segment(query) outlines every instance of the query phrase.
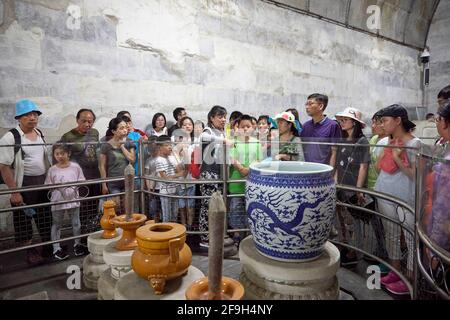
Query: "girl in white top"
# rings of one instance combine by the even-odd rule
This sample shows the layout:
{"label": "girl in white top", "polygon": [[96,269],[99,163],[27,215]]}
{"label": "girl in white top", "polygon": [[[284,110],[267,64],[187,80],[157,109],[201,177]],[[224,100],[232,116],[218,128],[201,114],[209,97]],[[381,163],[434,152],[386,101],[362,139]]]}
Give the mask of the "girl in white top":
{"label": "girl in white top", "polygon": [[[51,206],[52,218],[51,241],[59,240],[61,235],[61,229],[63,222],[63,218],[66,213],[71,217],[73,233],[76,236],[80,235],[81,227],[79,213],[80,201],[75,201],[79,198],[78,187],[65,187],[51,190],[51,202],[56,203]],[[62,144],[56,144],[53,150],[53,154],[58,164],[53,165],[49,170],[44,184],[57,184],[80,181],[86,180],[84,176],[81,168],[77,163],[69,161],[70,157],[70,152],[67,146]],[[53,244],[53,253],[55,258],[61,260],[65,259],[69,256],[62,250],[58,242]],[[81,245],[80,238],[75,239],[74,253],[78,256],[84,254],[84,250]],[[70,201],[68,200],[76,200],[69,203],[57,204],[59,201]]]}
{"label": "girl in white top", "polygon": [[[193,142],[194,138],[194,121],[189,117],[180,118],[181,128],[181,133],[177,136],[174,131],[173,137],[176,141],[176,145],[173,152],[178,164],[182,164],[186,170],[184,170],[185,176],[180,178],[189,180],[193,178],[190,169],[192,161],[192,156],[195,146]],[[192,226],[194,218],[195,199],[179,199],[179,211],[181,219],[181,223],[185,225],[188,231],[192,230]],[[179,190],[179,196],[195,196],[195,184],[181,184]]]}

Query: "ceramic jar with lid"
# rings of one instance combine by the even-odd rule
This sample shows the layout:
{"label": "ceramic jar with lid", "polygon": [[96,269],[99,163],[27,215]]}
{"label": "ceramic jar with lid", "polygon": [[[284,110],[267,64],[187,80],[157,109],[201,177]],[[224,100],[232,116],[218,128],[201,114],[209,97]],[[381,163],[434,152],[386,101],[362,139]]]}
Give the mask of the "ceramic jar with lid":
{"label": "ceramic jar with lid", "polygon": [[149,281],[156,294],[162,294],[167,281],[185,275],[187,272],[192,260],[192,253],[189,247],[186,243],[186,229],[183,225],[175,223],[148,223],[141,227],[136,232],[136,236],[138,245],[133,254],[131,260],[133,270],[141,277]]}
{"label": "ceramic jar with lid", "polygon": [[103,230],[102,234],[102,238],[104,239],[108,239],[115,238],[117,235],[116,227],[112,221],[113,218],[116,217],[115,208],[116,205],[114,201],[110,200],[103,202],[103,214],[100,220],[100,224]]}

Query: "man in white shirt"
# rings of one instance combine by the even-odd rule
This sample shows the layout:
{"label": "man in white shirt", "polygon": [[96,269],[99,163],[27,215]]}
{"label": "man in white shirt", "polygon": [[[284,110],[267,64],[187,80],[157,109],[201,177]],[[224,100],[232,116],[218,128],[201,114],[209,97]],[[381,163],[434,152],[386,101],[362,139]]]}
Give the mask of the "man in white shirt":
{"label": "man in white shirt", "polygon": [[[0,172],[4,183],[11,189],[33,186],[40,186],[44,185],[46,173],[50,165],[46,147],[44,143],[42,132],[37,127],[39,117],[42,113],[34,102],[27,100],[22,100],[16,103],[15,119],[19,122],[17,127],[7,132],[0,140],[0,145],[10,145],[0,151]],[[40,207],[13,211],[13,221],[15,232],[15,239],[18,246],[30,245],[32,241],[33,230],[31,220],[34,219],[40,235],[42,242],[49,241],[52,222],[51,213],[48,207]],[[10,202],[12,207],[37,204],[49,202],[46,191],[15,192],[11,194]],[[47,245],[42,248],[41,254],[36,248],[27,249],[27,259],[30,264],[35,265],[43,262],[45,257],[52,257],[52,245]],[[20,148],[14,148],[16,141],[15,135],[19,138]]]}

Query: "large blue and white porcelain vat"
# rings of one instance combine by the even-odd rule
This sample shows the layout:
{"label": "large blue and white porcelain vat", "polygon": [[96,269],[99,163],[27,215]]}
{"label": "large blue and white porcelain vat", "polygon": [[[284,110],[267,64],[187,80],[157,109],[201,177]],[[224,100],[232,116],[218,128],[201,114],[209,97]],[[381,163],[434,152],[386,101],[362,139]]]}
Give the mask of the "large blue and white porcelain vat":
{"label": "large blue and white porcelain vat", "polygon": [[333,168],[327,165],[307,162],[285,161],[271,161],[251,165],[246,184],[246,209],[250,228],[257,250],[263,255],[275,260],[297,262],[308,261],[319,257],[322,253],[330,232],[335,212],[336,192],[333,176]]}

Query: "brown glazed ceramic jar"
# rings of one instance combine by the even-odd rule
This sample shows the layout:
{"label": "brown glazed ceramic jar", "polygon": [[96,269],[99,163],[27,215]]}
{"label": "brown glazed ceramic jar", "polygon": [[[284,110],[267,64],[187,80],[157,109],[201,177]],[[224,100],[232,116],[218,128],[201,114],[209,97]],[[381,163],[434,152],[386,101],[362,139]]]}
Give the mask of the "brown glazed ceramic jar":
{"label": "brown glazed ceramic jar", "polygon": [[183,225],[175,223],[150,223],[141,227],[136,231],[136,235],[138,246],[134,252],[131,259],[131,264],[134,271],[141,277],[149,281],[151,286],[154,290],[155,294],[162,294],[167,280],[173,279],[185,275],[187,272],[192,260],[192,253],[189,247],[186,243],[186,229]]}
{"label": "brown glazed ceramic jar", "polygon": [[105,239],[110,239],[116,237],[117,233],[116,228],[114,224],[111,220],[112,218],[116,217],[115,208],[116,205],[114,201],[108,200],[103,203],[103,215],[100,220],[100,224],[103,230],[101,237]]}

